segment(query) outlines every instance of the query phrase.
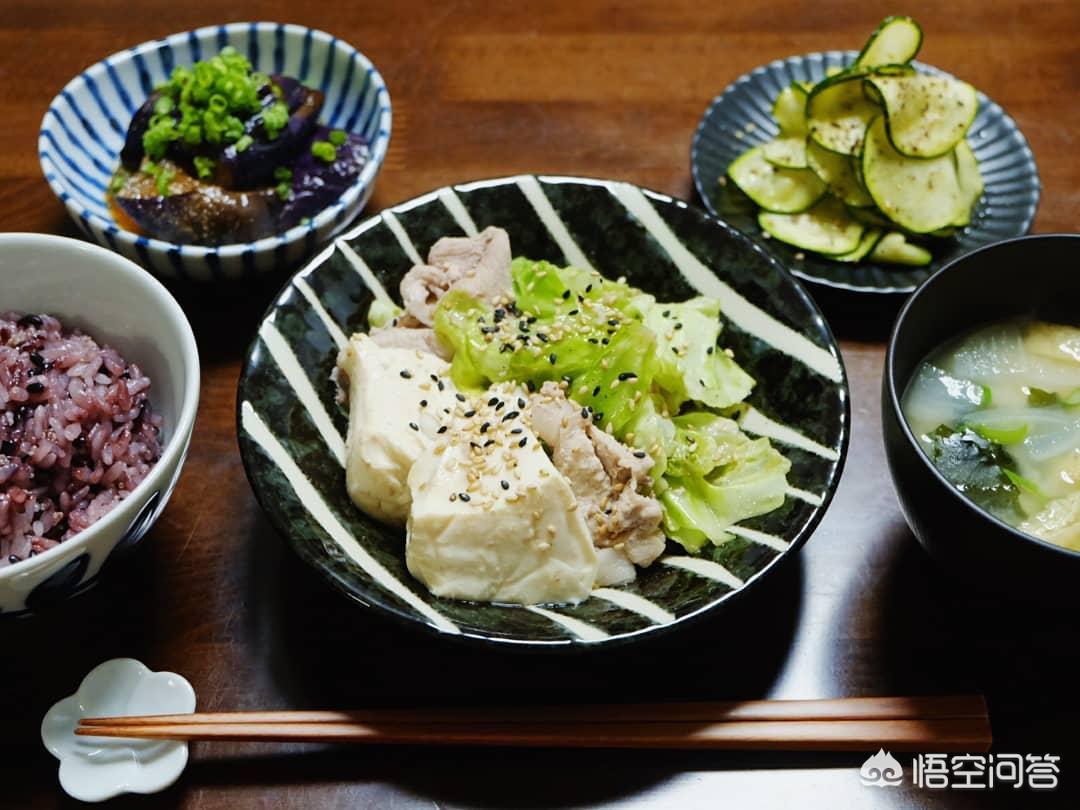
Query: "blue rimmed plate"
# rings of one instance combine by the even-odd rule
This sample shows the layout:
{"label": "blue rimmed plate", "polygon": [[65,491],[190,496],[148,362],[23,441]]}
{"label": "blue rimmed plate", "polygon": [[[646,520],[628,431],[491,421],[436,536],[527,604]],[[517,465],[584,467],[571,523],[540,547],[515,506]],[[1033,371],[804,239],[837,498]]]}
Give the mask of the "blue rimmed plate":
{"label": "blue rimmed plate", "polygon": [[[762,580],[807,540],[830,502],[842,466],[849,436],[848,391],[839,352],[825,321],[800,284],[743,235],[686,203],[624,183],[582,179],[522,176],[444,188],[389,209],[359,225],[318,256],[286,285],[263,319],[243,370],[238,393],[238,436],[246,471],[261,506],[299,556],[355,601],[449,636],[545,647],[592,646],[653,635],[714,610]],[[742,426],[751,433],[773,436],[792,463],[789,498],[779,510],[736,526],[734,539],[690,558],[673,547],[628,587],[600,590],[579,606],[543,609],[452,601],[431,596],[405,568],[404,532],[370,519],[349,501],[342,462],[347,417],[330,376],[347,334],[368,329],[367,314],[375,295],[396,298],[400,279],[441,235],[473,234],[491,224],[507,229],[515,255],[592,267],[612,278],[620,276],[664,300],[682,300],[702,292],[722,300],[725,342],[757,382]]]}
{"label": "blue rimmed plate", "polygon": [[[89,238],[136,261],[159,276],[201,282],[242,278],[285,266],[295,266],[343,230],[362,209],[370,197],[389,144],[391,125],[390,97],[382,77],[371,62],[355,48],[328,33],[296,25],[267,22],[249,22],[207,27],[151,41],[106,57],[71,80],[53,100],[42,121],[38,146],[42,172],[76,223]],[[370,161],[338,201],[305,223],[284,233],[253,242],[211,247],[177,244],[141,236],[117,227],[104,198],[109,179],[117,166],[130,118],[157,85],[166,80],[174,67],[210,57],[229,44],[248,57],[257,71],[290,75],[326,94],[321,123],[362,135],[371,147]]]}
{"label": "blue rimmed plate", "polygon": [[[747,149],[771,139],[779,131],[771,116],[771,107],[778,92],[794,81],[820,81],[828,69],[848,67],[858,55],[856,51],[829,51],[774,61],[740,77],[712,102],[703,117],[694,136],[691,151],[691,168],[696,189],[708,210],[738,228],[800,278],[818,285],[866,293],[910,293],[929,275],[954,258],[979,246],[1029,232],[1039,200],[1040,181],[1032,152],[1018,127],[1000,106],[979,92],[979,109],[967,135],[985,182],[985,191],[970,225],[952,238],[937,240],[930,247],[935,258],[927,267],[911,268],[865,262],[854,264],[832,262],[765,237],[757,223],[755,205],[730,184],[719,184],[730,162]],[[918,71],[948,76],[936,68],[915,61]]]}

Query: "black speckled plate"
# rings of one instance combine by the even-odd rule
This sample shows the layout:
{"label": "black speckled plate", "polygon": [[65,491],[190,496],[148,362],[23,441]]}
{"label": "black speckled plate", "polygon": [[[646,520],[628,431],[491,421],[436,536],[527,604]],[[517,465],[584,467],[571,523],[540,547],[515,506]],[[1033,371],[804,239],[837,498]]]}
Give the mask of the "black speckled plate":
{"label": "black speckled plate", "polygon": [[[392,208],[358,226],[297,274],[270,307],[250,350],[238,393],[238,433],[245,469],[263,509],[300,556],[358,602],[451,636],[538,646],[591,646],[655,634],[713,609],[752,586],[807,540],[829,503],[841,471],[849,436],[849,402],[841,358],[827,325],[802,287],[749,239],[686,203],[620,182],[523,176],[445,188]],[[609,277],[626,276],[629,282],[667,300],[682,300],[702,292],[720,297],[725,308],[725,342],[757,381],[744,427],[750,432],[773,436],[791,461],[791,492],[782,508],[737,526],[735,538],[692,559],[672,548],[627,588],[600,590],[581,605],[546,609],[469,603],[435,598],[406,571],[403,532],[373,521],[353,505],[347,495],[342,463],[347,417],[330,376],[345,335],[365,329],[375,285],[396,298],[399,279],[439,236],[474,232],[492,224],[508,230],[515,254],[561,263],[590,264]]]}
{"label": "black speckled plate", "polygon": [[[824,77],[827,69],[847,67],[858,56],[856,51],[829,51],[774,61],[740,77],[712,102],[698,126],[691,148],[691,168],[697,190],[709,211],[739,229],[779,260],[788,269],[803,280],[836,288],[869,293],[910,293],[935,271],[954,258],[984,244],[1022,235],[1031,228],[1039,198],[1040,183],[1034,158],[1024,136],[1003,109],[983,94],[978,93],[979,109],[967,135],[986,185],[971,224],[951,239],[934,240],[929,246],[935,258],[928,267],[914,268],[869,263],[843,264],[806,254],[800,259],[800,250],[764,237],[756,219],[757,207],[731,183],[722,187],[717,179],[725,175],[728,165],[742,152],[775,136],[778,130],[770,111],[777,93],[793,81],[817,81]],[[935,68],[915,61],[919,72],[949,75]]]}

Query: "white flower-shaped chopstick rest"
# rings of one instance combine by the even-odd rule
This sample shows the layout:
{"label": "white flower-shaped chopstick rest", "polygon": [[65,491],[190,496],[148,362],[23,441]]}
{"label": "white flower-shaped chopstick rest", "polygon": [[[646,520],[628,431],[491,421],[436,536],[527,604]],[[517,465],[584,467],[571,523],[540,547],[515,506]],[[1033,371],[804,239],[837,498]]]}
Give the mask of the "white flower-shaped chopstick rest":
{"label": "white flower-shaped chopstick rest", "polygon": [[151,793],[163,790],[173,784],[183,771],[188,759],[188,748],[185,742],[86,737],[74,735],[74,730],[82,717],[194,713],[196,701],[194,690],[182,676],[167,672],[152,672],[138,660],[122,658],[104,662],[85,676],[77,692],[56,703],[44,717],[41,728],[42,740],[50,752],[60,760],[59,778],[62,788],[74,798],[87,802],[101,801],[126,792]]}

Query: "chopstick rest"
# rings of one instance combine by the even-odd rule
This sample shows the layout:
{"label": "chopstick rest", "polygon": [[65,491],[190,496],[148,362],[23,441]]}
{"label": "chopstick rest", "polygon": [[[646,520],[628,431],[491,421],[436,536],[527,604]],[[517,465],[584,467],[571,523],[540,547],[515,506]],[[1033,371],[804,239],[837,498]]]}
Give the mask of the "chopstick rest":
{"label": "chopstick rest", "polygon": [[90,802],[101,801],[127,792],[152,793],[166,789],[179,778],[188,760],[187,742],[140,739],[110,739],[76,736],[74,732],[85,714],[144,714],[150,712],[167,712],[171,714],[187,714],[195,711],[196,697],[191,684],[180,675],[169,672],[154,672],[135,659],[118,657],[100,664],[87,674],[75,692],[54,704],[45,715],[41,727],[43,745],[59,760],[59,781],[63,790],[75,799]]}

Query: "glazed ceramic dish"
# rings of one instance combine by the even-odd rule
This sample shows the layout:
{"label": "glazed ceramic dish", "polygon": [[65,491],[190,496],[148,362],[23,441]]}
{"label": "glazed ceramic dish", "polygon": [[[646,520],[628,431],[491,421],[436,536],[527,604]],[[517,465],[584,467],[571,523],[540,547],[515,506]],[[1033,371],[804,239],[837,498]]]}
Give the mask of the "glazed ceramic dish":
{"label": "glazed ceramic dish", "polygon": [[[794,81],[820,81],[829,69],[849,66],[858,55],[855,51],[829,51],[774,61],[739,78],[711,103],[698,126],[691,149],[691,167],[697,191],[709,211],[744,232],[795,275],[814,284],[866,293],[909,293],[938,268],[978,246],[1028,233],[1039,199],[1040,183],[1033,155],[1022,133],[1001,107],[979,92],[978,111],[967,136],[986,184],[971,223],[953,238],[934,240],[929,246],[935,258],[928,267],[906,267],[865,262],[848,264],[826,260],[764,236],[757,222],[758,208],[732,184],[720,185],[730,163],[748,148],[774,138],[778,130],[770,111],[777,93]],[[919,72],[948,75],[930,66],[912,62]]]}
{"label": "glazed ceramic dish", "polygon": [[[159,276],[201,282],[238,279],[283,266],[296,266],[349,224],[369,199],[389,143],[391,124],[390,96],[380,74],[361,52],[330,34],[296,25],[261,22],[208,27],[141,44],[100,61],[72,80],[51,103],[42,123],[38,146],[43,174],[78,226],[91,239],[134,260]],[[370,146],[370,159],[357,179],[336,202],[306,222],[280,234],[253,242],[212,247],[176,244],[138,235],[118,227],[104,199],[132,116],[153,90],[169,76],[173,67],[209,58],[229,44],[248,58],[257,71],[285,74],[322,91],[327,98],[320,118],[327,126],[361,134]]]}
{"label": "glazed ceramic dish", "polygon": [[[903,393],[920,363],[936,348],[977,327],[1021,316],[1077,325],[1076,301],[1080,295],[1080,277],[1069,271],[1080,252],[1080,235],[1037,235],[994,244],[961,257],[940,270],[913,295],[899,315],[889,343],[882,391],[882,419],[889,467],[903,513],[914,534],[932,556],[961,578],[1010,593],[1049,596],[1071,593],[1080,572],[1080,553],[1043,541],[1017,529],[989,514],[953,486],[931,462],[905,419],[901,407]],[[1023,267],[1023,280],[1017,284],[1017,271]]]}
{"label": "glazed ceramic dish", "polygon": [[[541,646],[591,645],[646,636],[707,612],[748,589],[806,541],[829,504],[840,472],[848,440],[848,395],[840,355],[825,322],[800,285],[742,235],[682,202],[623,183],[523,176],[446,188],[391,208],[348,233],[294,277],[267,312],[250,352],[239,387],[238,430],[244,465],[261,505],[301,558],[356,601],[450,636]],[[576,607],[543,608],[477,604],[435,598],[411,577],[405,566],[403,531],[376,522],[357,509],[347,496],[342,462],[347,415],[330,376],[347,334],[365,329],[375,287],[397,296],[398,281],[438,237],[449,234],[472,234],[490,224],[507,229],[515,254],[566,264],[585,260],[608,277],[626,276],[628,282],[664,300],[681,300],[702,292],[722,300],[725,342],[756,381],[744,430],[772,437],[792,463],[789,494],[782,508],[733,528],[736,538],[693,558],[670,550],[624,589],[602,589]]]}
{"label": "glazed ceramic dish", "polygon": [[24,561],[0,569],[0,616],[45,609],[90,586],[107,566],[130,550],[161,515],[180,473],[187,451],[198,405],[200,377],[197,346],[188,321],[176,301],[162,285],[130,261],[110,251],[80,241],[53,236],[30,234],[0,234],[0,307],[6,310],[56,315],[67,327],[79,328],[101,343],[111,344],[129,360],[138,364],[151,379],[150,402],[163,419],[161,457],[139,486],[97,522],[53,548]]}

